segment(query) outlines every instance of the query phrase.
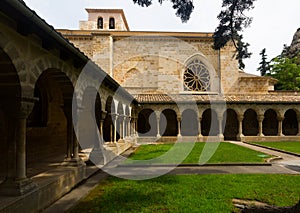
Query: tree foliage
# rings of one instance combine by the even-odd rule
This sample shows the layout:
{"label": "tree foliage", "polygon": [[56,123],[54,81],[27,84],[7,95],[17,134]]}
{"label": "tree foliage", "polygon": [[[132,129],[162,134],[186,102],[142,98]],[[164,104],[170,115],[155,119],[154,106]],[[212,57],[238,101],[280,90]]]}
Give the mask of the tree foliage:
{"label": "tree foliage", "polygon": [[[182,21],[183,22],[187,22],[190,18],[190,16],[194,8],[194,6],[192,0],[169,0],[172,2],[173,6],[173,7],[176,11],[176,16],[180,17]],[[143,7],[145,6],[147,7],[151,5],[152,4],[152,0],[133,0],[133,2]],[[161,5],[165,0],[158,0],[158,1]]]}
{"label": "tree foliage", "polygon": [[261,55],[262,59],[260,63],[259,62],[260,66],[257,69],[257,71],[260,71],[261,75],[261,76],[265,76],[267,72],[268,72],[270,67],[269,66],[269,62],[267,60],[266,49],[264,48],[259,54]]}
{"label": "tree foliage", "polygon": [[281,90],[300,90],[300,66],[298,62],[298,57],[291,58],[291,59],[287,57],[275,57],[277,58],[273,59],[270,65],[270,72],[267,74],[270,76],[277,79],[278,80],[278,84],[276,85],[276,89]]}
{"label": "tree foliage", "polygon": [[243,69],[245,66],[242,59],[248,58],[252,55],[249,53],[248,48],[249,44],[242,41],[243,37],[241,33],[242,30],[250,25],[252,21],[252,18],[245,15],[244,12],[250,10],[254,8],[253,4],[255,0],[224,0],[222,5],[223,9],[218,16],[218,18],[220,21],[218,26],[215,31],[214,36],[214,49],[220,49],[225,46],[227,42],[231,40],[236,48],[237,51],[236,56],[237,61],[238,59],[240,69]]}

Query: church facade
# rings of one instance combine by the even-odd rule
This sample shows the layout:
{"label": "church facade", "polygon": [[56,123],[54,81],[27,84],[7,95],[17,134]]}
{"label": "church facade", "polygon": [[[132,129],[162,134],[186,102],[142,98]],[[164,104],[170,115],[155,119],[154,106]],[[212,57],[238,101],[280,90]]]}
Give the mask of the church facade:
{"label": "church facade", "polygon": [[[232,43],[227,44],[224,48],[219,51],[212,48],[213,42],[213,33],[173,32],[145,32],[131,31],[126,20],[123,10],[109,9],[85,9],[88,13],[88,21],[80,21],[79,30],[59,30],[66,38],[82,51],[131,94],[135,97],[139,104],[134,112],[134,116],[140,141],[164,140],[159,138],[163,137],[176,140],[183,137],[197,136],[197,141],[206,141],[208,136],[221,140],[261,141],[288,140],[298,140],[300,116],[299,105],[299,93],[292,91],[274,91],[275,79],[249,74],[239,69],[237,61],[234,57],[235,49]],[[165,125],[162,120],[167,120]]]}

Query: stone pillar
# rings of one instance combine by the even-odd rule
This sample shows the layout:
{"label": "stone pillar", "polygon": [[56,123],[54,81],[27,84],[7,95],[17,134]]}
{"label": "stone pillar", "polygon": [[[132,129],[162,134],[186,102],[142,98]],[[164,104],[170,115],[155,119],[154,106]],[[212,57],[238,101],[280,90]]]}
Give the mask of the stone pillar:
{"label": "stone pillar", "polygon": [[181,117],[177,117],[178,127],[178,135],[176,136],[181,137],[182,136],[181,133]]}
{"label": "stone pillar", "polygon": [[157,125],[157,138],[160,137],[161,137],[160,132],[160,111],[155,111],[156,115]]}
{"label": "stone pillar", "polygon": [[[66,158],[65,158],[63,163],[61,164],[64,166],[82,166],[85,164],[84,163],[81,159],[78,154],[79,150],[79,143],[75,134],[73,123],[72,114],[72,105],[69,101],[65,103],[63,107],[62,107],[67,120],[67,149]],[[80,116],[82,112],[83,114],[83,109],[78,107],[77,110],[77,116]]]}
{"label": "stone pillar", "polygon": [[198,138],[202,138],[203,137],[201,131],[201,125],[202,117],[198,117]]}
{"label": "stone pillar", "polygon": [[114,126],[113,137],[113,142],[116,143],[117,141],[116,142],[117,136],[117,123],[118,115],[116,114],[111,114],[112,120]]}
{"label": "stone pillar", "polygon": [[33,106],[33,102],[25,101],[21,101],[19,109],[15,112],[11,112],[11,119],[13,124],[9,130],[12,134],[9,135],[12,137],[7,151],[9,152],[8,167],[8,171],[6,179],[0,186],[0,194],[5,195],[11,195],[15,196],[22,195],[35,189],[38,186],[30,180],[32,179],[27,178],[26,173],[26,120],[28,116],[32,110]]}
{"label": "stone pillar", "polygon": [[223,118],[223,114],[222,113],[218,113],[218,117],[217,115],[218,119],[219,128],[219,132],[218,136],[220,141],[223,141],[224,139],[223,130],[222,126]]}
{"label": "stone pillar", "polygon": [[263,124],[264,116],[265,115],[261,114],[257,116],[258,124],[259,122],[259,127],[258,136],[262,137],[263,135],[264,137],[263,132]]}
{"label": "stone pillar", "polygon": [[278,136],[284,136],[283,132],[282,131],[283,126],[282,123],[283,125],[284,116],[279,116],[277,117],[278,121]]}
{"label": "stone pillar", "polygon": [[239,128],[239,132],[237,136],[237,139],[241,141],[242,141],[243,137],[244,137],[243,132],[243,124],[242,126],[243,122],[244,116],[243,114],[239,115],[238,114]]}

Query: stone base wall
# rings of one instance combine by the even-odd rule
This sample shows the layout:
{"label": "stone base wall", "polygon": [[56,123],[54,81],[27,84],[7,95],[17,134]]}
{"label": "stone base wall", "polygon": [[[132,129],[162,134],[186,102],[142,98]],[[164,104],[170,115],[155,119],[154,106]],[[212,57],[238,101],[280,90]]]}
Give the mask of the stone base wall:
{"label": "stone base wall", "polygon": [[280,141],[284,142],[285,141],[300,141],[300,136],[245,136],[240,139],[244,142],[265,142]]}
{"label": "stone base wall", "polygon": [[7,198],[1,202],[0,209],[1,212],[37,212],[52,204],[54,202],[67,193],[81,181],[85,179],[85,165],[80,167],[60,167],[56,169],[40,174],[32,178],[33,181],[38,184],[38,188],[31,192],[22,196],[16,197]]}

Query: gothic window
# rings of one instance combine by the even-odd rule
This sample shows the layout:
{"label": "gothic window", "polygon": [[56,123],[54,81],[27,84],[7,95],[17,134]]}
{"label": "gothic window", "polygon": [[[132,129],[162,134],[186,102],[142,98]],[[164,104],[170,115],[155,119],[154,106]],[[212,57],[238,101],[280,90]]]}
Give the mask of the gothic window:
{"label": "gothic window", "polygon": [[109,29],[115,29],[115,19],[111,17],[109,20]]}
{"label": "gothic window", "polygon": [[197,91],[202,92],[209,91],[210,89],[210,77],[209,72],[206,67],[201,61],[199,58],[195,58],[191,60],[188,63],[184,72],[183,78],[184,84],[184,90],[187,91]]}
{"label": "gothic window", "polygon": [[103,29],[103,18],[101,17],[98,18],[97,27],[99,29]]}

